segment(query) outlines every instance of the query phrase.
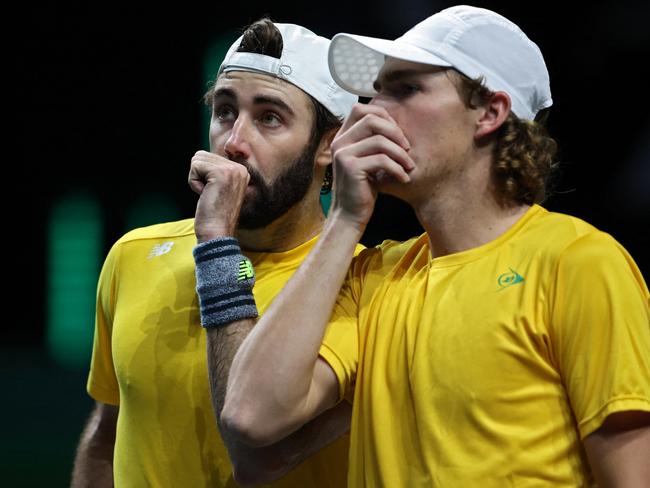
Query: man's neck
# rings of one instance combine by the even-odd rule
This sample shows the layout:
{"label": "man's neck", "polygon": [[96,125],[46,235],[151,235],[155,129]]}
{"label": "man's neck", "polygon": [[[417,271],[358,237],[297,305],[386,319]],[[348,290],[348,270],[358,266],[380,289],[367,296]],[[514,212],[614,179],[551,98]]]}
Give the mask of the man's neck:
{"label": "man's neck", "polygon": [[312,203],[306,200],[313,200],[307,195],[302,201],[295,205],[286,213],[265,227],[254,229],[237,229],[236,236],[243,250],[259,252],[280,252],[292,249],[308,241],[321,232],[325,218],[318,202]]}
{"label": "man's neck", "polygon": [[[428,235],[432,258],[434,258],[475,248],[495,240],[513,226],[526,212],[531,206],[515,203],[506,206],[497,197],[497,191],[490,180],[489,172],[477,165],[456,181],[442,185],[427,199],[414,207],[418,219]],[[481,167],[488,169],[490,165]]]}

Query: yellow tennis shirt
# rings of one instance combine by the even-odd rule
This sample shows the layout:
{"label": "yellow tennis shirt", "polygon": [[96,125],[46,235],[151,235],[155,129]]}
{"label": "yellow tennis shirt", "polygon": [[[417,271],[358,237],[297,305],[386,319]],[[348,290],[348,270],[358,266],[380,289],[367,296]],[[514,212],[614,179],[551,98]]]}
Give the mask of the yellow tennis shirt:
{"label": "yellow tennis shirt", "polygon": [[[114,479],[116,487],[223,487],[237,486],[233,480],[231,464],[217,429],[211,403],[207,373],[205,332],[200,325],[192,249],[196,244],[192,219],[134,230],[123,237],[110,249],[99,279],[94,346],[87,388],[91,396],[98,401],[119,406],[114,462]],[[346,485],[349,435],[347,435],[304,462],[271,487],[322,487],[339,488]],[[245,253],[253,263],[256,274],[254,293],[258,309],[262,313],[315,244],[315,238],[294,249],[280,253]]]}
{"label": "yellow tennis shirt", "polygon": [[354,392],[349,487],[479,487],[538,486],[575,487],[594,483],[580,440],[599,427],[608,414],[630,410],[650,411],[650,317],[648,288],[630,255],[609,235],[576,218],[547,211],[534,205],[519,222],[493,242],[467,251],[431,259],[427,234],[404,243],[387,242],[356,257],[341,292],[320,355],[333,367],[339,380],[341,398]]}

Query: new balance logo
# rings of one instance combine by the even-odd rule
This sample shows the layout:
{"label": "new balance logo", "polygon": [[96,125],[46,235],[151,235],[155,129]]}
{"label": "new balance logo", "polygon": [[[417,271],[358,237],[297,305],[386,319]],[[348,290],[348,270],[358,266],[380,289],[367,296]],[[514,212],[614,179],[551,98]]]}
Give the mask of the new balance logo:
{"label": "new balance logo", "polygon": [[514,270],[511,268],[509,268],[510,272],[501,274],[498,278],[499,291],[513,285],[524,282],[524,278]]}
{"label": "new balance logo", "polygon": [[239,266],[238,281],[242,281],[246,279],[250,279],[254,277],[254,270],[251,262],[246,257],[239,262]]}
{"label": "new balance logo", "polygon": [[171,250],[174,245],[174,241],[169,241],[161,244],[157,244],[153,246],[153,247],[149,253],[147,258],[150,259],[167,253],[171,251]]}

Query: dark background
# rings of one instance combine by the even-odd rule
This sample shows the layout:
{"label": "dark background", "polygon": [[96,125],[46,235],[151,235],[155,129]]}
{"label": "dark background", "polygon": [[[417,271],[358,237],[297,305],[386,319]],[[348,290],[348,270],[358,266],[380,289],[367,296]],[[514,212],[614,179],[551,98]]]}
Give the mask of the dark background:
{"label": "dark background", "polygon": [[[204,59],[213,41],[269,13],[275,21],[299,23],[326,37],[343,32],[394,38],[427,16],[454,3],[425,0],[353,2],[174,2],[168,6],[93,2],[83,6],[35,4],[19,16],[20,35],[6,45],[17,57],[17,87],[4,95],[18,105],[18,166],[20,176],[9,184],[18,191],[13,204],[6,206],[21,248],[28,250],[17,272],[21,285],[12,307],[19,310],[3,329],[0,360],[3,419],[7,424],[0,442],[0,464],[5,486],[66,486],[74,448],[92,403],[84,393],[86,368],[63,368],[52,361],[44,347],[46,291],[45,287],[47,211],[70,190],[84,190],[98,197],[103,208],[104,252],[124,231],[125,214],[141,195],[152,189],[173,199],[182,217],[192,217],[196,198],[185,182],[190,159],[195,150],[206,149],[202,121],[206,110],[199,100],[205,89]],[[472,2],[477,6],[489,7],[514,21],[540,46],[548,64],[554,101],[549,126],[560,145],[561,172],[554,195],[544,204],[549,209],[579,216],[616,237],[632,255],[646,277],[650,271],[648,228],[650,212],[650,126],[647,66],[650,55],[650,11],[647,2],[613,2]],[[386,237],[402,239],[421,231],[407,207],[393,200],[382,197],[363,241],[372,245]]]}

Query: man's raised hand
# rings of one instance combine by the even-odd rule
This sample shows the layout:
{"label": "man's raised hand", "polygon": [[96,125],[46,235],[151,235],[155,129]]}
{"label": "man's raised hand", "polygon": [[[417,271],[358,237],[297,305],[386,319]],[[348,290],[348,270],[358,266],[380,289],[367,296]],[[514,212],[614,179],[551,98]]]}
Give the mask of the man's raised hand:
{"label": "man's raised hand", "polygon": [[195,232],[199,243],[204,242],[217,237],[234,235],[235,230],[250,177],[248,170],[243,165],[206,151],[198,151],[192,158],[188,181],[190,186],[199,196],[195,218]]}

